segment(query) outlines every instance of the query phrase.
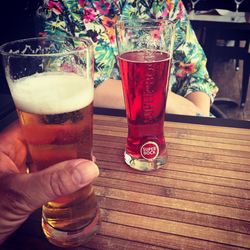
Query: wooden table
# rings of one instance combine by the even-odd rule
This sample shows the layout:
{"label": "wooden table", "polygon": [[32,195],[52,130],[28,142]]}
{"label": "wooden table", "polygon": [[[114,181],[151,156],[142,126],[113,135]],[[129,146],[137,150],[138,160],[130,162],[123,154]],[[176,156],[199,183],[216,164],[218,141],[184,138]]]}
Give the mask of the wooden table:
{"label": "wooden table", "polygon": [[[100,170],[100,176],[95,183],[95,187],[102,213],[102,226],[98,234],[84,247],[78,247],[77,249],[123,250],[132,249],[138,250],[151,249],[155,250],[170,249],[210,249],[214,250],[231,249],[250,249],[250,142],[249,123],[245,123],[249,129],[241,128],[167,121],[165,125],[165,133],[168,144],[169,157],[167,166],[157,171],[144,173],[133,170],[126,165],[123,160],[124,145],[126,140],[127,131],[126,118],[118,116],[94,115],[94,151]],[[27,249],[35,250],[60,249],[50,244],[43,235],[40,224],[40,210],[37,210],[23,225],[0,249],[4,250]],[[217,119],[210,119],[210,123],[216,123]]]}

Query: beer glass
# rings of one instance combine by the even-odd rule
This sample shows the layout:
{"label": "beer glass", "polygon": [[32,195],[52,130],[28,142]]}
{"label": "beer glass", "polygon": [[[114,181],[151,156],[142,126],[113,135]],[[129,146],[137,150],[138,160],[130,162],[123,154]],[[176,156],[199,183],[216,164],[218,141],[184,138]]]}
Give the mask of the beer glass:
{"label": "beer glass", "polygon": [[[93,98],[94,94],[93,83],[93,49],[92,44],[89,40],[69,37],[49,37],[34,38],[15,41],[0,46],[0,52],[2,56],[7,80],[16,108],[23,135],[26,141],[28,150],[29,168],[30,172],[36,172],[62,161],[78,158],[92,159]],[[49,241],[58,246],[65,247],[78,246],[89,240],[99,227],[99,210],[92,185],[88,185],[77,192],[47,203],[42,207],[42,224],[43,230]]]}
{"label": "beer glass", "polygon": [[121,77],[128,124],[128,134],[124,157],[126,163],[132,168],[143,171],[148,171],[160,168],[166,164],[167,160],[167,149],[164,134],[164,125],[165,109],[172,55],[175,28],[175,24],[166,20],[122,20],[118,21],[115,29],[118,52],[118,59]]}

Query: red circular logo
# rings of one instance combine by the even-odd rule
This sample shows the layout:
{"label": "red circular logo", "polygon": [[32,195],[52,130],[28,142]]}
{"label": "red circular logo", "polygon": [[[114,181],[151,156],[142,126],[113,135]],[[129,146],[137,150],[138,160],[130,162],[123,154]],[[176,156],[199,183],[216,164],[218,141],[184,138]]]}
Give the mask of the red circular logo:
{"label": "red circular logo", "polygon": [[159,147],[156,142],[150,141],[149,141],[142,145],[142,146],[140,150],[141,156],[145,159],[150,160],[154,160],[159,154]]}

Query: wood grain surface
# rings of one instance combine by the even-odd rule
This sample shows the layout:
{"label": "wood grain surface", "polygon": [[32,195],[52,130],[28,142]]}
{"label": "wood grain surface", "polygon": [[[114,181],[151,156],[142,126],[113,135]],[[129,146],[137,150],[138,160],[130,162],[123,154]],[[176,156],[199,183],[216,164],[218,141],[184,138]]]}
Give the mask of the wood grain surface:
{"label": "wood grain surface", "polygon": [[[159,170],[151,172],[139,172],[130,168],[124,163],[123,156],[127,133],[126,118],[100,115],[94,115],[94,154],[100,169],[100,176],[96,180],[94,184],[102,215],[102,224],[99,232],[87,245],[75,249],[125,250],[130,249],[140,250],[149,249],[157,250],[168,249],[209,249],[213,250],[230,249],[250,249],[250,134],[248,129],[224,127],[174,122],[165,122],[165,134],[168,147],[168,161],[167,166]],[[48,243],[43,235],[40,224],[41,211],[37,210],[24,224],[0,249],[4,250],[17,249],[60,249]]]}

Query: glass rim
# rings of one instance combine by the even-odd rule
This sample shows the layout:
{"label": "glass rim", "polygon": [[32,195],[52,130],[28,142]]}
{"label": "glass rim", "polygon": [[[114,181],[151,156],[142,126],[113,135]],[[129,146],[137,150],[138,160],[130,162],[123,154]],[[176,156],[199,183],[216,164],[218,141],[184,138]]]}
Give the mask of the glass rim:
{"label": "glass rim", "polygon": [[[86,51],[90,48],[93,47],[93,43],[91,39],[89,38],[84,38],[69,36],[48,35],[44,36],[38,37],[33,37],[21,39],[10,41],[0,45],[0,55],[4,56],[21,57],[47,57],[60,56],[71,55],[77,53]],[[41,54],[29,53],[25,54],[20,52],[17,52],[17,50],[12,50],[9,47],[9,51],[4,50],[9,46],[11,46],[17,44],[21,44],[26,42],[28,46],[32,41],[44,41],[42,40],[50,41],[63,42],[64,40],[68,38],[69,39],[76,40],[84,42],[84,47],[78,48],[74,48],[74,49],[69,51],[61,52],[55,53],[57,52],[51,53],[39,53]]]}
{"label": "glass rim", "polygon": [[115,26],[120,26],[125,24],[127,26],[125,27],[132,28],[139,27],[141,28],[143,24],[147,24],[152,23],[152,25],[148,25],[148,28],[155,27],[156,27],[155,24],[160,23],[161,23],[165,26],[171,25],[173,27],[175,26],[176,22],[168,19],[153,19],[149,18],[145,19],[139,19],[135,18],[129,19],[125,19],[125,17],[121,17],[116,23]]}

